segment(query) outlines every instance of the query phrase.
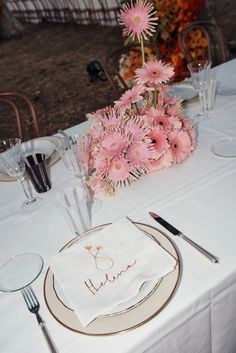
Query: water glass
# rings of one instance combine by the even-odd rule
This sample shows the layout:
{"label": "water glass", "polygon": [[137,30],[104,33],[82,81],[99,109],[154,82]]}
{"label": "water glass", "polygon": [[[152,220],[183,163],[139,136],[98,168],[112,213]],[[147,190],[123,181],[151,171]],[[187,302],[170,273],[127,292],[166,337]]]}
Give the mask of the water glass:
{"label": "water glass", "polygon": [[91,203],[85,188],[81,185],[72,185],[57,194],[56,198],[57,200],[57,204],[61,211],[68,225],[72,232],[78,235],[89,230],[91,227]]}

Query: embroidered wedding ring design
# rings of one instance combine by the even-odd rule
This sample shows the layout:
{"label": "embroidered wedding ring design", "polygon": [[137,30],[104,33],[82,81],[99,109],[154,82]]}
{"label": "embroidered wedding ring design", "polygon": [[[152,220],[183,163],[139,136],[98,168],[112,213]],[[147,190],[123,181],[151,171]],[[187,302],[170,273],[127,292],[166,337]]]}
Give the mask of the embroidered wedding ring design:
{"label": "embroidered wedding ring design", "polygon": [[100,271],[106,271],[110,269],[114,266],[114,260],[110,257],[101,255],[101,251],[103,250],[103,246],[101,245],[96,246],[96,250],[95,251],[91,245],[86,245],[85,248],[87,250],[94,260],[95,264],[95,267]]}

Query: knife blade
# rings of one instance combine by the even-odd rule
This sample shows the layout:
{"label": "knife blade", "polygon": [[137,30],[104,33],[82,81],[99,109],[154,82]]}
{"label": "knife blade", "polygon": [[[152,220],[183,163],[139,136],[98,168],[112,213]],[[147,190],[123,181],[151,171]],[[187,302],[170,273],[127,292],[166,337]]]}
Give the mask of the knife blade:
{"label": "knife blade", "polygon": [[207,258],[214,263],[219,263],[219,258],[208,251],[201,246],[199,245],[189,238],[184,234],[168,222],[157,214],[153,212],[149,212],[149,215],[156,221],[169,231],[175,236],[178,236],[187,242],[191,245],[197,250],[201,253]]}

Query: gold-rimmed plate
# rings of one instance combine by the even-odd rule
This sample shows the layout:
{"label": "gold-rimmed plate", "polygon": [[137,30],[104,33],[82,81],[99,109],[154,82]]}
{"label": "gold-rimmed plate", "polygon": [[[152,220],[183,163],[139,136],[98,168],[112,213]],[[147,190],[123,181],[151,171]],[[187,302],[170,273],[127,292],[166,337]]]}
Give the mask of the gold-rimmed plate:
{"label": "gold-rimmed plate", "polygon": [[[180,276],[182,268],[179,254],[175,245],[164,233],[153,227],[145,224],[135,223],[143,231],[146,236],[150,236],[151,239],[159,244],[176,259],[176,268],[170,273],[163,277],[161,281],[157,281],[149,292],[144,298],[125,310],[122,310],[114,314],[110,315],[99,316],[86,327],[82,326],[75,312],[66,305],[55,290],[53,273],[50,268],[47,271],[44,283],[44,295],[45,301],[49,310],[56,320],[69,329],[83,334],[96,336],[103,335],[110,335],[127,331],[133,329],[142,325],[157,315],[166,306],[173,296],[178,286],[180,280]],[[96,232],[108,225],[103,225],[94,228],[80,236],[75,238],[65,245],[61,250],[62,251],[76,243],[83,236],[94,236]]]}
{"label": "gold-rimmed plate", "polygon": [[[46,137],[41,137],[33,139],[28,141],[22,142],[22,148],[26,156],[35,153],[40,153],[45,154],[46,158],[47,165],[50,167],[54,165],[60,158],[60,154],[56,151],[55,147],[49,137],[44,136]],[[16,179],[10,176],[3,171],[0,165],[0,181],[4,181],[7,182],[12,181],[16,181]]]}

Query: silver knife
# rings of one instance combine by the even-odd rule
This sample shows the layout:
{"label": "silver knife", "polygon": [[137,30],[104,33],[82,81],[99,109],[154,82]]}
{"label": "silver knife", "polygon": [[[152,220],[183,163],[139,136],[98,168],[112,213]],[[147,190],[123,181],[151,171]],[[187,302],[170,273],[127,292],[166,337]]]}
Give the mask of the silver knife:
{"label": "silver knife", "polygon": [[149,212],[149,215],[156,221],[173,234],[173,235],[178,236],[189,243],[191,245],[211,261],[215,263],[219,263],[219,258],[215,256],[205,249],[190,239],[180,231],[173,226],[154,212]]}

